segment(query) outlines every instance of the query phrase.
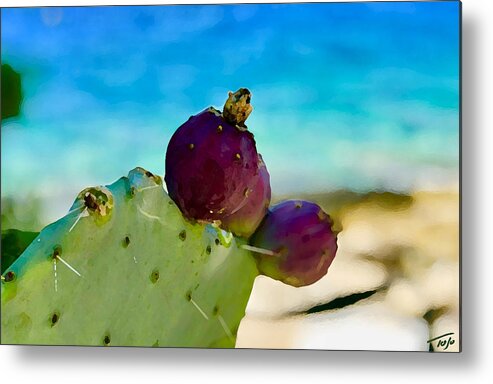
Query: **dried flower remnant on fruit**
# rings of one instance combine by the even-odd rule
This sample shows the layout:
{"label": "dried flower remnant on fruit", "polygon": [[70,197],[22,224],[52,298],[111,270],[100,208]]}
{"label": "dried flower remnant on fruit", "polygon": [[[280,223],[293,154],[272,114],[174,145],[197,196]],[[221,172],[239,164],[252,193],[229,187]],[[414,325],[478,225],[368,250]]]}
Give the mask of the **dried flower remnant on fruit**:
{"label": "dried flower remnant on fruit", "polygon": [[223,115],[225,120],[241,129],[246,129],[245,122],[253,109],[252,105],[250,104],[251,98],[251,94],[249,90],[245,88],[241,88],[235,92],[229,92],[227,101],[225,103],[223,110]]}

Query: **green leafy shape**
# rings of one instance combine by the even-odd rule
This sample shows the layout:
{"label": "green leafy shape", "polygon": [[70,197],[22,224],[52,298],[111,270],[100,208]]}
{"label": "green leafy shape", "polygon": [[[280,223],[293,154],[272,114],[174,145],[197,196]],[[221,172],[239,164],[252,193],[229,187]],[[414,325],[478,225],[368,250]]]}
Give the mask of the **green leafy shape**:
{"label": "green leafy shape", "polygon": [[9,64],[1,64],[1,118],[4,119],[17,116],[20,112],[20,108],[22,100],[21,79],[20,74],[13,69]]}
{"label": "green leafy shape", "polygon": [[6,269],[14,262],[31,243],[38,234],[38,232],[26,232],[14,229],[10,229],[2,232],[1,253],[1,273],[3,274]]}
{"label": "green leafy shape", "polygon": [[138,167],[111,185],[104,187],[87,189],[81,192],[67,215],[44,229],[18,259],[8,268],[3,276],[1,296],[2,310],[2,344],[144,346],[179,347],[234,347],[236,333],[246,307],[258,271],[253,256],[241,247],[245,240],[235,238],[210,225],[187,222],[163,188],[161,179]]}

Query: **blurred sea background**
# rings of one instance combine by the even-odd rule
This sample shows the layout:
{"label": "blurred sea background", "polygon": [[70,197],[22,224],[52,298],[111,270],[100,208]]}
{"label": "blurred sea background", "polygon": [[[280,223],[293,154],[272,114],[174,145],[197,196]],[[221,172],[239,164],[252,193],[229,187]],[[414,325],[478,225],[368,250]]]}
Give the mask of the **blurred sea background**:
{"label": "blurred sea background", "polygon": [[459,3],[455,1],[303,4],[38,8],[1,9],[1,59],[21,75],[23,97],[19,115],[1,119],[1,161],[2,231],[13,229],[35,232],[66,214],[77,193],[87,186],[111,183],[138,165],[163,176],[166,146],[175,129],[190,117],[211,105],[221,109],[228,91],[247,86],[252,92],[253,112],[247,121],[270,173],[274,202],[286,198],[307,198],[321,204],[334,218],[339,231],[339,253],[325,278],[309,287],[293,288],[259,276],[238,335],[237,347],[414,350],[438,349],[426,340],[452,331],[455,342],[446,351],[459,349]]}

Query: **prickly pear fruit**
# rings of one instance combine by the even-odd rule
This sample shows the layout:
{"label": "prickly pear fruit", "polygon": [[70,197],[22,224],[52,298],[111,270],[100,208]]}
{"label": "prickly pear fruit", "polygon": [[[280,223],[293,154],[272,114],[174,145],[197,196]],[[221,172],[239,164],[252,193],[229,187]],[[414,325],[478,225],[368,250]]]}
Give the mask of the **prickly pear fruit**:
{"label": "prickly pear fruit", "polygon": [[208,224],[193,224],[183,218],[182,214],[163,189],[162,179],[138,167],[108,187],[89,188],[81,192],[67,215],[44,229],[22,254],[2,275],[1,292],[1,329],[2,343],[9,344],[207,347],[234,347],[236,331],[243,316],[258,271],[252,254],[242,248],[245,242]]}
{"label": "prickly pear fruit", "polygon": [[311,202],[295,200],[289,200],[280,203],[270,209],[266,216],[250,240],[250,244],[257,249],[257,257],[259,270],[262,274],[296,287],[309,285],[317,281],[325,275],[336,254],[337,248],[337,236],[332,230],[332,222],[329,216],[316,204]]}
{"label": "prickly pear fruit", "polygon": [[221,226],[225,229],[245,238],[250,237],[261,222],[267,212],[267,209],[270,203],[271,197],[270,179],[269,174],[260,154],[259,155],[259,171],[252,189],[248,189],[246,193],[247,203],[236,212],[222,219]]}
{"label": "prickly pear fruit", "polygon": [[[263,199],[253,200],[249,197],[260,179],[264,180],[265,176],[259,176],[259,159],[253,134],[248,131],[244,123],[252,109],[250,102],[251,93],[243,88],[234,93],[230,92],[222,114],[212,107],[192,117],[177,129],[167,146],[165,180],[170,197],[175,201],[182,212],[187,218],[207,222],[221,221],[237,212],[249,202],[249,214],[244,219],[257,221],[257,210],[262,217],[265,212],[265,204]],[[253,227],[252,223],[245,223],[245,228]]]}

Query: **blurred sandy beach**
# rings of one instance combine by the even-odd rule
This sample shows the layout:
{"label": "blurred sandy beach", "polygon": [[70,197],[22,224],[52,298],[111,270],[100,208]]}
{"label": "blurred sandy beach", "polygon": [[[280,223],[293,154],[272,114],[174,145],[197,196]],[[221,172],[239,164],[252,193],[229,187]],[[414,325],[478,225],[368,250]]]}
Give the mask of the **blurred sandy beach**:
{"label": "blurred sandy beach", "polygon": [[457,190],[442,192],[418,192],[408,195],[385,193],[359,194],[341,191],[329,194],[304,196],[320,204],[333,218],[341,231],[338,238],[338,253],[326,276],[318,282],[308,287],[294,288],[262,276],[258,277],[244,318],[239,328],[237,348],[298,348],[400,350],[431,350],[428,340],[452,332],[450,345],[437,346],[438,340],[431,342],[434,351],[459,351],[459,196]]}

